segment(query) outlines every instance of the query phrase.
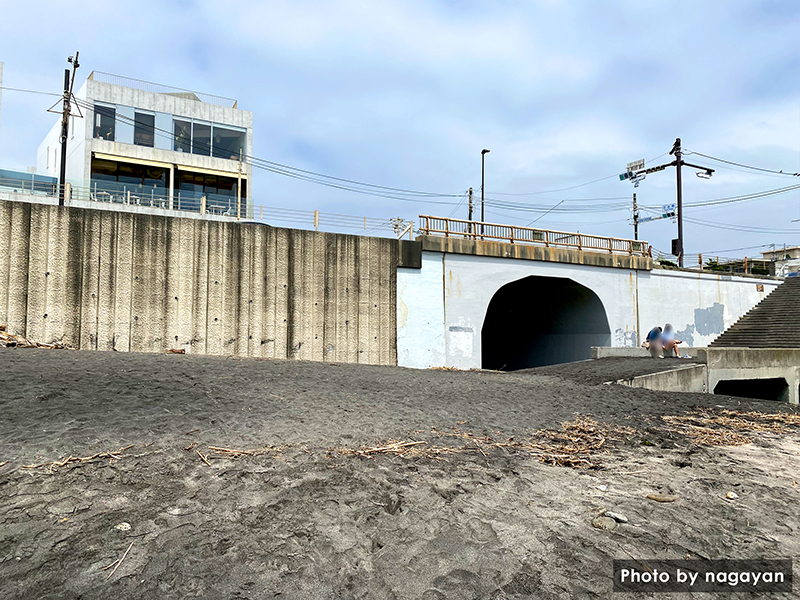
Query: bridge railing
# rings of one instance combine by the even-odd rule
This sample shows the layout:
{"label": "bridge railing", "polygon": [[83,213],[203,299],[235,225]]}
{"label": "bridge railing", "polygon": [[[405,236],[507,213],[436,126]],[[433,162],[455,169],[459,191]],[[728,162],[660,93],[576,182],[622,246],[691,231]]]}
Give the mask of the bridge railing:
{"label": "bridge railing", "polygon": [[420,226],[418,230],[420,234],[463,238],[477,240],[493,240],[514,243],[536,244],[548,247],[561,247],[588,251],[639,256],[650,256],[650,248],[647,242],[636,240],[599,236],[588,234],[539,229],[520,226],[420,215]]}

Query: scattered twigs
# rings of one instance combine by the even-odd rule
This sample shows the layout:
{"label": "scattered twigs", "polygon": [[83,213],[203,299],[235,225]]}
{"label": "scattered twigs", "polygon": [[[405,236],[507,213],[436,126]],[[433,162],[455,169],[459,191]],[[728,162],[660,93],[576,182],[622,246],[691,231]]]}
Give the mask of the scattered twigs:
{"label": "scattered twigs", "polygon": [[209,450],[216,454],[218,458],[239,458],[245,456],[254,457],[272,453],[276,455],[282,453],[285,449],[290,447],[290,445],[282,445],[277,447],[272,446],[256,449],[237,449],[209,446]]}
{"label": "scattered twigs", "polygon": [[0,347],[34,348],[57,349],[72,349],[70,345],[56,341],[49,343],[38,342],[21,336],[8,333],[5,325],[0,325]]}
{"label": "scattered twigs", "polygon": [[[599,455],[608,454],[608,441],[621,439],[636,432],[631,428],[600,424],[587,417],[578,415],[573,421],[563,423],[561,430],[542,430],[534,432],[530,438],[519,440],[512,438],[497,440],[488,435],[477,435],[455,427],[450,431],[443,431],[431,426],[431,433],[440,438],[453,438],[464,441],[462,446],[439,445],[421,440],[389,441],[373,447],[349,448],[331,448],[328,452],[352,456],[372,457],[376,455],[387,455],[410,458],[438,458],[444,454],[478,452],[485,458],[489,458],[489,452],[504,449],[522,451],[548,464],[576,468],[597,468],[601,466]],[[417,431],[414,435],[422,435],[423,431]]]}
{"label": "scattered twigs", "polygon": [[38,464],[26,465],[21,465],[21,468],[30,469],[45,467],[50,467],[51,470],[56,467],[63,467],[72,463],[85,463],[100,459],[107,458],[117,460],[121,459],[125,451],[135,446],[131,444],[115,451],[109,451],[97,453],[91,456],[83,457],[78,457],[70,456],[60,461],[52,461]]}
{"label": "scattered twigs", "polygon": [[195,450],[196,454],[200,457],[203,462],[210,467],[211,465],[207,459],[199,450]]}
{"label": "scattered twigs", "polygon": [[105,570],[113,567],[113,569],[106,579],[108,581],[112,577],[124,560],[128,554],[135,542],[131,542],[129,546],[122,556],[118,559],[112,563],[101,569],[105,571]]}
{"label": "scattered twigs", "polygon": [[753,438],[748,434],[754,432],[764,432],[780,435],[786,433],[791,426],[800,426],[800,415],[785,413],[763,413],[754,411],[746,412],[728,410],[698,409],[681,416],[664,416],[660,417],[668,424],[668,430],[685,435],[693,439],[697,444],[715,446],[733,446],[751,443]]}

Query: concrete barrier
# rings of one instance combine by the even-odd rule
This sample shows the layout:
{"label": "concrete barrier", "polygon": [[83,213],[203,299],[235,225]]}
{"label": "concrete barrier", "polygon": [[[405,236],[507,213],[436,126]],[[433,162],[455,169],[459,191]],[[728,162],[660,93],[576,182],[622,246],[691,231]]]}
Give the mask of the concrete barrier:
{"label": "concrete barrier", "polygon": [[[591,347],[591,359],[615,357],[642,358],[650,356],[647,349],[640,347]],[[680,356],[688,355],[696,361],[705,362],[706,358],[706,347],[682,347],[680,350]]]}
{"label": "concrete barrier", "polygon": [[628,379],[619,380],[614,383],[631,387],[642,388],[659,391],[703,393],[707,392],[707,366],[702,364],[692,364],[666,371],[638,376]]}

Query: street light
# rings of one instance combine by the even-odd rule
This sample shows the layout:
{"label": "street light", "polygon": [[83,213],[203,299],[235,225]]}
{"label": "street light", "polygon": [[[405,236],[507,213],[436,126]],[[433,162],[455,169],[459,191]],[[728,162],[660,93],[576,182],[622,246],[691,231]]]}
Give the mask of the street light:
{"label": "street light", "polygon": [[[481,222],[483,223],[485,220],[485,205],[484,194],[485,172],[485,155],[491,151],[487,149],[483,149],[481,152],[482,162],[482,169],[481,202]],[[483,229],[484,227],[482,223],[481,230],[482,235],[484,231]]]}

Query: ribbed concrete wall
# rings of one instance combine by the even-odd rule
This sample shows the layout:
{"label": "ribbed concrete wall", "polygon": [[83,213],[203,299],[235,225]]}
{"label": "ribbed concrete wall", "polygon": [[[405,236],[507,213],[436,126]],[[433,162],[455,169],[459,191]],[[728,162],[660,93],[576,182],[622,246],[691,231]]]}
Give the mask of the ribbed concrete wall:
{"label": "ribbed concrete wall", "polygon": [[273,228],[266,226],[63,207],[0,200],[0,323],[6,323],[10,332],[45,342],[59,340],[83,349],[156,352],[182,347],[192,353],[385,364],[396,364],[396,276],[399,252],[397,240]]}

